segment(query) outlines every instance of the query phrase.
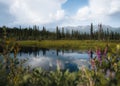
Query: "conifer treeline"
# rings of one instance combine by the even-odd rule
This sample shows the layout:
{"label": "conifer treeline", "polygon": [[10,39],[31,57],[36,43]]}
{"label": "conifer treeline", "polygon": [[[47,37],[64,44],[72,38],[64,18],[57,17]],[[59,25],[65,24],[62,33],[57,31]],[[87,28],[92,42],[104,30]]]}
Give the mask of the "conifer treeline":
{"label": "conifer treeline", "polygon": [[11,28],[5,26],[1,27],[0,28],[0,37],[2,37],[3,29],[1,28],[6,28],[6,30],[8,37],[13,38],[15,38],[17,40],[56,40],[65,39],[80,40],[120,40],[120,33],[118,32],[109,31],[109,27],[107,30],[102,30],[105,28],[102,28],[102,24],[99,25],[98,31],[93,31],[94,27],[93,29],[93,25],[91,22],[91,26],[89,29],[88,27],[89,33],[85,32],[83,33],[82,31],[78,30],[72,30],[64,29],[64,27],[60,28],[57,25],[56,30],[57,31],[53,32],[47,31],[45,27],[41,28],[43,29],[41,31],[37,25],[36,27],[36,25],[31,28],[32,27],[26,28],[17,27]]}

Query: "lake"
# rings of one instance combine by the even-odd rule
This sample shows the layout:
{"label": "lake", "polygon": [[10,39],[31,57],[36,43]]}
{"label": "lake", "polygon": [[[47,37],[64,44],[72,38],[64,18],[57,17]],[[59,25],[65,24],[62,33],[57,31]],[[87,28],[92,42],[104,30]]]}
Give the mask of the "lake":
{"label": "lake", "polygon": [[[63,50],[47,49],[22,49],[17,55],[18,58],[21,59],[27,59],[27,63],[26,61],[25,66],[30,66],[31,68],[40,67],[45,70],[56,70],[58,64],[58,66],[59,66],[61,70],[69,69],[69,71],[75,71],[79,70],[82,66],[84,66],[88,68],[90,68],[90,65],[89,56],[87,52],[88,51],[72,50]],[[13,56],[13,54],[10,55]]]}

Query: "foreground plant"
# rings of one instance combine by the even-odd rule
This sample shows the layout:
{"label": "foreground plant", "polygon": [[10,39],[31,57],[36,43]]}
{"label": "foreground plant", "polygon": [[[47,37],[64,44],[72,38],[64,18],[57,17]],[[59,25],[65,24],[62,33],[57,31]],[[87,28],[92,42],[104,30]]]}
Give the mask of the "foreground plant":
{"label": "foreground plant", "polygon": [[[24,67],[23,65],[25,62],[25,60],[20,61],[16,56],[19,50],[19,45],[15,43],[15,41],[8,40],[6,36],[6,32],[4,31],[5,32],[4,35],[3,39],[2,39],[0,44],[2,45],[3,53],[2,51],[1,56],[3,60],[0,60],[0,86],[119,86],[120,84],[120,51],[118,46],[117,45],[117,50],[112,50],[109,52],[108,52],[107,56],[102,56],[102,61],[100,62],[99,60],[95,59],[95,68],[92,69],[88,69],[84,67],[82,67],[82,69],[76,72],[69,72],[69,70],[65,70],[65,71],[60,70],[59,66],[58,66],[56,71],[47,71],[43,70],[40,68],[34,68],[33,70],[29,70],[29,67]],[[10,56],[10,52],[13,51],[14,53],[14,58],[11,58]]]}

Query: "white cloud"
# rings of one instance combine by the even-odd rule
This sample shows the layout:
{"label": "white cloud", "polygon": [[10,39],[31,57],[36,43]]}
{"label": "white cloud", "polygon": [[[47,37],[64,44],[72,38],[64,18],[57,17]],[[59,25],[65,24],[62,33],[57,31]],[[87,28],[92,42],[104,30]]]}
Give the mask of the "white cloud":
{"label": "white cloud", "polygon": [[113,14],[117,12],[120,12],[120,0],[112,0],[111,5],[110,13],[112,14],[113,12]]}
{"label": "white cloud", "polygon": [[84,21],[89,19],[89,15],[87,14],[90,14],[90,11],[88,7],[86,6],[82,8],[78,10],[78,11],[75,16],[72,17],[76,20],[79,20]]}
{"label": "white cloud", "polygon": [[63,19],[65,14],[63,9],[61,7],[62,4],[66,2],[66,0],[11,0],[7,1],[3,0],[0,0],[0,2],[7,4],[9,6],[9,10],[12,15],[16,17],[15,18],[16,20],[12,23],[17,24],[45,24],[61,20],[62,19]]}
{"label": "white cloud", "polygon": [[56,26],[58,25],[63,26],[70,25],[74,25],[74,26],[82,24],[90,24],[91,22],[96,23],[101,23],[108,24],[113,23],[118,25],[120,21],[119,19],[120,11],[120,0],[89,0],[88,5],[82,7],[78,9],[78,10],[74,15],[72,14],[67,15],[67,14],[63,8],[62,10],[62,4],[63,4],[68,1],[66,0],[0,0],[0,3],[3,3],[7,5],[9,9],[9,13],[15,18],[13,22],[10,22],[14,25],[29,25],[33,24],[42,25],[52,25]]}
{"label": "white cloud", "polygon": [[102,22],[107,22],[113,19],[112,18],[110,15],[116,13],[116,12],[120,12],[120,0],[89,0],[89,2],[88,6],[85,6],[79,9],[77,13],[73,16],[73,19],[77,21],[90,21],[90,22],[94,21],[99,23]]}

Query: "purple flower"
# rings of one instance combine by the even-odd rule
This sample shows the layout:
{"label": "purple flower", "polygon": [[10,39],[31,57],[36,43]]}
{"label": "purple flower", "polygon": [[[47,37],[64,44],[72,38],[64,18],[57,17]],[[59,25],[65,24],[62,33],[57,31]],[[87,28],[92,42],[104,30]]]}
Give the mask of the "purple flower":
{"label": "purple flower", "polygon": [[99,61],[101,61],[101,55],[102,57],[100,49],[97,49],[96,53]]}

